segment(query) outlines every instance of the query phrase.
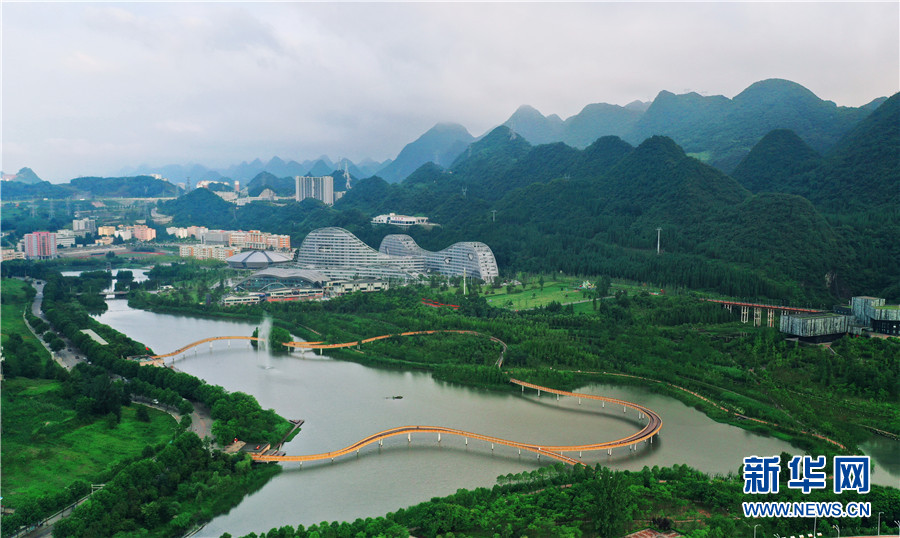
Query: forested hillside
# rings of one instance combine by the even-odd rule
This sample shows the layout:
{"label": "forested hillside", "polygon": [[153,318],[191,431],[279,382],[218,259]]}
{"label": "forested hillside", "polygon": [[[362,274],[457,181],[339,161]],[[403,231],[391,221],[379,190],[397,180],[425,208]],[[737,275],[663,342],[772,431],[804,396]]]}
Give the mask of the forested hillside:
{"label": "forested hillside", "polygon": [[839,107],[832,102],[823,100],[801,85],[783,79],[770,79],[754,83],[732,99],[719,95],[707,96],[692,92],[683,94],[661,91],[647,108],[596,103],[587,106],[578,114],[564,120],[555,115],[545,116],[530,106],[521,106],[504,124],[534,144],[561,142],[581,149],[600,137],[614,135],[636,145],[655,134],[670,137],[687,152],[724,171],[730,172],[767,133],[776,129],[792,129],[817,152],[826,152],[880,104],[882,97],[863,107]]}
{"label": "forested hillside", "polygon": [[[600,274],[655,283],[663,287],[688,286],[740,297],[827,305],[856,293],[900,299],[900,270],[894,260],[900,258],[898,203],[898,150],[898,97],[888,100],[822,158],[791,131],[778,130],[768,134],[738,168],[742,183],[688,155],[670,138],[654,136],[634,147],[616,137],[602,137],[582,151],[559,143],[535,146],[505,126],[499,127],[471,145],[447,170],[430,162],[394,186],[377,177],[360,180],[332,209],[312,200],[277,205],[255,203],[238,209],[202,189],[160,207],[163,213],[175,215],[175,223],[231,228],[251,228],[290,234],[297,245],[310,230],[323,226],[344,226],[376,249],[384,235],[398,232],[394,227],[371,225],[371,216],[388,212],[426,215],[440,227],[408,231],[426,249],[440,250],[457,241],[483,241],[492,247],[502,272],[561,271],[571,274]],[[656,252],[658,227],[661,253]]]}

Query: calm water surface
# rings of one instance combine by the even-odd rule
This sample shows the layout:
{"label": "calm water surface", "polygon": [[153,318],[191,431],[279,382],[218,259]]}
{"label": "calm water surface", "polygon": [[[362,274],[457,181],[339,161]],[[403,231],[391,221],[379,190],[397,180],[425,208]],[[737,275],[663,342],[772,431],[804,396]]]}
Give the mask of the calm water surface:
{"label": "calm water surface", "polygon": [[[176,360],[176,368],[228,389],[253,394],[264,408],[273,408],[283,417],[305,419],[302,431],[282,449],[289,454],[321,453],[347,446],[363,437],[397,425],[440,425],[515,440],[552,444],[579,444],[617,439],[631,434],[641,427],[634,412],[623,413],[621,407],[564,398],[544,394],[539,399],[534,392],[490,392],[434,381],[429,374],[376,369],[313,354],[274,355],[265,350],[254,351],[245,342],[216,342],[211,351],[207,343]],[[498,446],[494,451],[486,443],[447,436],[439,443],[435,434],[421,434],[408,443],[405,437],[386,440],[383,447],[371,446],[332,462],[285,464],[282,473],[227,514],[216,518],[201,531],[200,536],[218,536],[227,531],[235,536],[279,526],[373,517],[463,488],[492,487],[497,476],[533,469],[549,462],[532,454]],[[665,422],[661,435],[651,444],[641,444],[635,452],[618,448],[612,455],[583,453],[586,463],[601,462],[617,469],[639,470],[644,466],[686,464],[709,473],[737,472],[744,456],[798,452],[785,442],[715,422],[677,400],[633,386],[592,385],[579,390],[640,403],[659,413]],[[129,308],[124,300],[110,300],[109,309],[99,320],[162,353],[209,336],[250,335],[256,324],[150,313]],[[868,447],[876,461],[874,482],[896,486],[900,480],[900,443],[876,440]],[[894,467],[881,464],[882,460],[894,462]]]}

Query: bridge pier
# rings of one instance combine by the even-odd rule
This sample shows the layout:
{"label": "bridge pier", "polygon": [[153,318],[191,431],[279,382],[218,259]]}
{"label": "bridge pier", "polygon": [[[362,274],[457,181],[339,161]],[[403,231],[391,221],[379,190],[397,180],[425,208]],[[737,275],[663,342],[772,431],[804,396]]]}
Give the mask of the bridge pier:
{"label": "bridge pier", "polygon": [[767,324],[768,327],[773,327],[774,323],[775,314],[775,310],[773,309],[768,309]]}
{"label": "bridge pier", "polygon": [[605,401],[600,402],[602,403],[602,407],[605,408]]}
{"label": "bridge pier", "polygon": [[438,433],[438,443],[442,442],[441,441],[441,435],[442,434]]}
{"label": "bridge pier", "polygon": [[559,394],[556,395],[556,400],[559,401]]}
{"label": "bridge pier", "polygon": [[749,318],[749,308],[746,306],[741,306],[741,322],[743,323],[747,323]]}
{"label": "bridge pier", "polygon": [[494,444],[492,441],[491,446],[491,450],[494,451]]}
{"label": "bridge pier", "polygon": [[762,309],[758,307],[754,307],[754,326],[757,327],[761,326],[761,319]]}
{"label": "bridge pier", "polygon": [[408,433],[408,443],[412,442],[411,441],[411,433]]}
{"label": "bridge pier", "polygon": [[466,442],[466,446],[469,446],[469,438],[467,437],[465,437]]}
{"label": "bridge pier", "polygon": [[581,405],[581,400],[582,399],[578,398],[578,405]]}
{"label": "bridge pier", "polygon": [[383,439],[379,439],[379,446],[383,446]]}

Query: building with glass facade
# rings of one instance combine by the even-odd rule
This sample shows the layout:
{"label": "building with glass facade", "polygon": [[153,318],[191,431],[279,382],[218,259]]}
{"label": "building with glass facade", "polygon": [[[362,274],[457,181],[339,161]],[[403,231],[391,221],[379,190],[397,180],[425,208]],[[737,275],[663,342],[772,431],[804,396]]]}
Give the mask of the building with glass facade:
{"label": "building with glass facade", "polygon": [[297,266],[312,268],[323,272],[334,278],[364,277],[381,278],[413,278],[428,272],[436,272],[450,276],[467,276],[487,280],[498,276],[496,261],[491,250],[487,245],[477,242],[460,242],[438,252],[427,251],[418,246],[412,238],[406,235],[394,234],[386,236],[377,251],[369,246],[345,229],[334,227],[316,229],[305,238],[298,251]]}

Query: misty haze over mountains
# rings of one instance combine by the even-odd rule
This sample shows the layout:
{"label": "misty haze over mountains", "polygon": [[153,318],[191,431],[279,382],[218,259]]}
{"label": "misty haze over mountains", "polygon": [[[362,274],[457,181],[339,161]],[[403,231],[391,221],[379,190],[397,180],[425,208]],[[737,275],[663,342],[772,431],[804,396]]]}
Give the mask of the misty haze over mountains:
{"label": "misty haze over mountains", "polygon": [[[729,173],[767,133],[775,129],[791,129],[813,149],[821,153],[827,150],[886,99],[880,96],[862,107],[842,107],[818,97],[803,86],[787,80],[769,79],[753,84],[732,99],[721,96],[703,96],[693,92],[679,95],[664,90],[651,102],[634,101],[625,106],[602,103],[587,104],[579,113],[564,120],[554,114],[546,116],[529,105],[522,105],[503,123],[534,145],[561,142],[576,148],[585,148],[601,136],[615,135],[634,145],[654,135],[668,135],[689,154]],[[245,182],[264,171],[278,177],[328,174],[345,166],[352,177],[361,178],[376,175],[390,182],[399,182],[428,161],[447,168],[478,137],[471,135],[463,125],[441,122],[404,147],[394,160],[379,162],[369,159],[356,163],[346,159],[332,160],[326,155],[304,161],[284,160],[277,156],[266,162],[259,159],[234,165],[224,169],[212,169],[199,164],[161,166],[142,165],[122,170],[121,176],[157,173],[174,181],[231,179]]]}

